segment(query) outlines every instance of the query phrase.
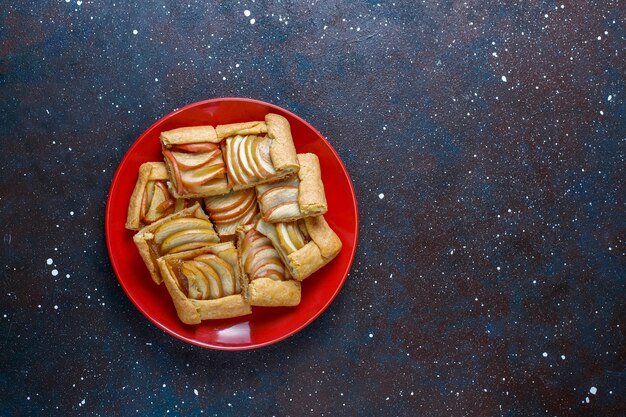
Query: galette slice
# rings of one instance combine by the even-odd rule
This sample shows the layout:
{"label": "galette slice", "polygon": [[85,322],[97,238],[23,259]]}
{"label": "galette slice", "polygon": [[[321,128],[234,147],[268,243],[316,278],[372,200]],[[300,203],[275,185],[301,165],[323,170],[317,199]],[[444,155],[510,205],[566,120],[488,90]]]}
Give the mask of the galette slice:
{"label": "galette slice", "polygon": [[238,254],[233,242],[225,242],[194,250],[167,255],[156,260],[167,289],[173,301],[180,319],[185,324],[199,324],[202,320],[231,318],[246,315],[251,313],[250,305],[242,295],[242,282],[238,262]]}
{"label": "galette slice", "polygon": [[259,212],[256,196],[255,188],[251,188],[243,190],[236,191],[220,196],[208,197],[204,199],[205,208],[216,229],[222,240],[227,240],[234,239],[237,227],[248,224],[254,223]]}
{"label": "galette slice", "polygon": [[295,221],[302,218],[324,214],[327,210],[327,203],[321,176],[321,171],[318,157],[313,153],[297,154],[300,167],[297,175],[275,182],[255,186],[261,211],[262,218],[266,221],[271,223]]}
{"label": "galette slice", "polygon": [[300,282],[324,266],[337,256],[342,247],[341,241],[337,235],[330,227],[322,215],[314,217],[308,217],[294,222],[280,223],[274,224],[259,220],[255,226],[256,230],[266,237],[271,241],[292,276]]}
{"label": "galette slice", "polygon": [[270,240],[260,233],[251,225],[247,225],[237,228],[239,259],[244,288],[244,295],[252,306],[294,306],[300,304],[301,294],[301,287],[300,282],[292,280],[288,270],[285,266],[280,256]]}
{"label": "galette slice", "polygon": [[169,176],[171,193],[177,198],[196,198],[223,194],[229,191],[225,165],[221,149],[219,145],[220,140],[217,136],[215,129],[211,126],[196,126],[192,127],[185,127],[163,132],[160,137],[164,159]]}
{"label": "galette slice", "polygon": [[138,230],[162,218],[175,212],[176,200],[170,193],[167,187],[167,181],[168,177],[166,168],[164,163],[156,162],[146,162],[140,166],[138,178],[130,200],[125,228],[132,230]]}
{"label": "galette slice", "polygon": [[146,162],[140,166],[138,178],[132,195],[130,200],[126,224],[126,228],[130,230],[138,230],[161,219],[166,216],[184,209],[191,206],[197,202],[197,199],[175,199],[170,192],[167,185],[168,180],[168,176],[165,164],[162,162]]}
{"label": "galette slice", "polygon": [[170,215],[140,230],[133,239],[155,283],[160,284],[162,280],[157,264],[157,259],[165,255],[192,250],[218,243],[220,239],[214,230],[213,225],[198,203],[190,207]]}
{"label": "galette slice", "polygon": [[270,113],[265,116],[265,121],[259,121],[216,126],[216,135],[222,142],[222,149],[227,169],[228,185],[234,190],[238,190],[252,187],[258,184],[274,181],[298,173],[299,165],[289,123],[285,117]]}

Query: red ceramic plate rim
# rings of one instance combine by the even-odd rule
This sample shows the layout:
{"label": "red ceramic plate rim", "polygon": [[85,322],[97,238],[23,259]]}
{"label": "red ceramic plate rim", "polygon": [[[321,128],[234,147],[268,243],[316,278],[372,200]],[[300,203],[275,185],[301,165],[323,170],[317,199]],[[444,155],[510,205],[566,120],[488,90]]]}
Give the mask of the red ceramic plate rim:
{"label": "red ceramic plate rim", "polygon": [[[358,210],[356,202],[356,197],[352,181],[341,159],[336,151],[319,131],[299,116],[279,106],[259,100],[239,97],[223,97],[204,100],[189,104],[162,117],[145,130],[131,146],[122,159],[114,176],[109,190],[105,215],[105,233],[107,248],[110,260],[117,278],[124,291],[130,300],[141,313],[160,329],[173,336],[188,343],[202,347],[218,350],[233,351],[247,350],[264,347],[281,341],[299,332],[321,315],[334,300],[343,286],[354,260],[358,238]],[[121,168],[144,137],[151,131],[166,120],[190,108],[222,101],[238,101],[258,104],[277,109],[300,121],[314,132],[324,141],[337,160],[348,181],[352,199],[354,203],[354,244],[342,278],[333,294],[322,307],[307,320],[299,326],[273,339],[260,343],[251,343],[245,346],[227,346],[215,345],[186,337],[155,320],[137,301],[133,292],[128,289],[124,281],[120,277],[118,261],[114,256],[110,236],[112,232],[110,219],[112,210],[110,203],[111,199],[111,193],[120,179]]]}

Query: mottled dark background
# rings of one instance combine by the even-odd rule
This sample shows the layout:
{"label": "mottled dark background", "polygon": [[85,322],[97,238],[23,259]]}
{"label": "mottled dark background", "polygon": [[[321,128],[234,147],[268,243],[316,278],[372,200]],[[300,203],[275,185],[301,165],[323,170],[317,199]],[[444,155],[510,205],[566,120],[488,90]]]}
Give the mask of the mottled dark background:
{"label": "mottled dark background", "polygon": [[[113,2],[61,1],[0,1],[0,269],[0,415],[153,415],[428,416],[626,416],[625,165],[625,3],[616,1],[510,2],[485,1],[225,2],[185,1]],[[252,97],[284,106],[316,126],[339,152],[353,179],[360,210],[360,240],[352,273],[338,297],[323,315],[300,333],[271,347],[240,353],[211,351],[185,344],[156,328],[135,309],[120,287],[109,264],[104,237],[104,212],[108,189],[118,163],[133,141],[158,118],[193,101],[222,96]]]}

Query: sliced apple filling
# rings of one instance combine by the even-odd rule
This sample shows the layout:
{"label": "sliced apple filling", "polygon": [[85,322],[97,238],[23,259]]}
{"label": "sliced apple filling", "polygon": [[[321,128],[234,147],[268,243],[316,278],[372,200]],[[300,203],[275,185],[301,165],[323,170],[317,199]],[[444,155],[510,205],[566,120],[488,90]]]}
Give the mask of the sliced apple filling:
{"label": "sliced apple filling", "polygon": [[221,196],[209,197],[204,200],[206,209],[216,227],[217,231],[222,237],[234,235],[237,227],[239,226],[253,223],[258,213],[258,207],[256,203],[256,194],[253,188],[234,192]]}
{"label": "sliced apple filling", "polygon": [[205,254],[190,260],[178,261],[174,261],[169,265],[172,275],[176,278],[179,288],[189,299],[202,300],[216,299],[232,295],[241,293],[241,287],[234,268],[227,262],[216,255],[212,254]]}
{"label": "sliced apple filling", "polygon": [[174,212],[176,200],[170,194],[164,181],[154,181],[150,180],[146,184],[142,197],[140,213],[140,219],[143,224],[150,224]]}
{"label": "sliced apple filling", "polygon": [[270,156],[270,150],[272,139],[266,136],[248,135],[244,136],[240,135],[226,138],[223,145],[223,149],[228,170],[228,175],[229,185],[236,189],[269,179],[277,175]]}
{"label": "sliced apple filling", "polygon": [[177,144],[163,150],[163,154],[168,164],[173,175],[177,195],[196,194],[209,194],[213,192],[217,189],[223,189],[227,183],[226,176],[226,170],[221,150],[217,144],[205,142],[203,143]]}
{"label": "sliced apple filling", "polygon": [[219,241],[218,237],[214,231],[210,221],[204,219],[183,217],[170,220],[162,224],[154,231],[153,238],[149,243],[153,253],[157,258],[164,255],[186,251],[200,248]]}
{"label": "sliced apple filling", "polygon": [[282,260],[269,239],[253,228],[245,233],[241,246],[241,264],[250,281],[261,278],[269,278],[276,281],[282,281],[288,279],[288,273]]}
{"label": "sliced apple filling", "polygon": [[276,222],[284,219],[288,219],[302,216],[298,201],[299,189],[299,179],[295,176],[284,180],[268,184],[261,184],[256,187],[259,202],[261,206],[262,217],[265,221],[272,222]]}

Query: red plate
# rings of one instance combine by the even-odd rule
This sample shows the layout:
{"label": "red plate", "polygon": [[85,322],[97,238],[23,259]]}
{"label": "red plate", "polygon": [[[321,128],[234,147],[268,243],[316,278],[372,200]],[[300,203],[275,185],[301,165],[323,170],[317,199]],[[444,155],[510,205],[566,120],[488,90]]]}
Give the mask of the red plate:
{"label": "red plate", "polygon": [[[277,106],[256,100],[239,98],[218,98],[191,104],[162,118],[145,131],[131,147],[122,160],[112,182],[107,203],[105,224],[107,244],[110,259],[121,286],[134,304],[154,324],[177,338],[202,347],[225,350],[241,350],[262,347],[284,339],[304,328],[316,318],[328,307],[340,290],[347,276],[355,254],[358,230],[358,219],[355,195],[349,175],[336,152],[320,133],[301,118]],[[159,138],[159,132],[185,126],[209,124],[214,125],[264,119],[268,111],[280,114],[289,119],[296,148],[299,153],[312,152],[319,156],[329,209],[325,218],[343,242],[343,248],[337,258],[303,282],[301,304],[296,307],[264,308],[255,306],[251,315],[225,320],[205,321],[198,325],[186,325],[179,321],[174,306],[164,285],[157,286],[153,282],[132,240],[134,232],[124,229],[128,205],[136,180],[139,167],[144,162],[162,160]]]}

